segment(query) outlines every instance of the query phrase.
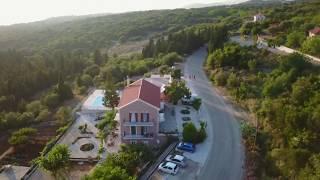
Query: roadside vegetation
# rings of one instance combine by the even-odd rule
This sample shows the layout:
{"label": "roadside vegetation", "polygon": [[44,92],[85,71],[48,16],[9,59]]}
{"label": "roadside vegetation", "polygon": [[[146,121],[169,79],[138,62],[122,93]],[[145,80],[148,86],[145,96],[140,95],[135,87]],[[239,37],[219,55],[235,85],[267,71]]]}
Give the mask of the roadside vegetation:
{"label": "roadside vegetation", "polygon": [[[249,175],[260,179],[269,178],[276,178],[285,177],[291,179],[297,178],[308,179],[316,178],[316,172],[320,172],[315,163],[320,151],[318,143],[319,135],[318,130],[319,126],[320,78],[319,68],[310,64],[300,54],[293,54],[286,56],[276,56],[264,50],[260,50],[254,47],[240,47],[239,45],[226,43],[222,49],[217,49],[209,55],[206,66],[210,75],[211,80],[217,85],[225,88],[234,99],[237,102],[256,117],[256,121],[251,124],[242,124],[242,130],[248,152],[247,157],[255,167],[250,169]],[[311,167],[314,172],[309,174]],[[259,130],[256,132],[256,125]]]}

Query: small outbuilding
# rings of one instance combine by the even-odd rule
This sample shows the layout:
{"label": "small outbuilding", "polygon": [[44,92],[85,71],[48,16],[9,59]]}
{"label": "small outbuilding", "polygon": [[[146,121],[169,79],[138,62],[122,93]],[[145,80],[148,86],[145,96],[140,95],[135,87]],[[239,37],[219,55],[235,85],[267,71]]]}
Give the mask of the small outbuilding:
{"label": "small outbuilding", "polygon": [[309,37],[313,37],[318,36],[320,35],[320,27],[315,27],[314,29],[310,30],[309,31]]}

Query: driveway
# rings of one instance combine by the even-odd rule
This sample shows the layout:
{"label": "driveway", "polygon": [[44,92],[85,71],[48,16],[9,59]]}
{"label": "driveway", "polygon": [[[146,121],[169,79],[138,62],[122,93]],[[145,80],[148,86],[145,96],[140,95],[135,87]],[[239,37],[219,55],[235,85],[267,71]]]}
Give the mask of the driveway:
{"label": "driveway", "polygon": [[[195,75],[195,79],[185,78],[189,87],[202,99],[203,105],[201,111],[202,118],[208,122],[207,132],[208,130],[208,138],[206,142],[209,148],[206,153],[202,154],[205,160],[199,173],[196,179],[207,180],[233,180],[242,179],[243,171],[242,167],[244,163],[244,150],[241,141],[241,133],[239,128],[239,124],[232,115],[230,107],[226,105],[222,97],[215,91],[203,70],[203,64],[207,55],[206,48],[201,48],[187,58],[184,70],[185,77],[189,77],[189,75]],[[197,150],[201,147],[197,146]]]}

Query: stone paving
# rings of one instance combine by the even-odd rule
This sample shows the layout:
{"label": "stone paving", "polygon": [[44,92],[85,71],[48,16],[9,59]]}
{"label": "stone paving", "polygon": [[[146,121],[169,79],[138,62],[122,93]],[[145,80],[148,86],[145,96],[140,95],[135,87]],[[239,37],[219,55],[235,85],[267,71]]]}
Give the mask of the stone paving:
{"label": "stone paving", "polygon": [[[98,133],[98,129],[94,126],[99,122],[94,120],[98,117],[94,114],[85,114],[79,113],[79,116],[75,123],[70,127],[68,131],[65,135],[59,142],[59,144],[67,144],[71,152],[71,158],[95,158],[98,156],[98,152],[100,141],[100,139],[96,137]],[[94,145],[94,147],[92,150],[88,151],[81,151],[80,148],[83,145],[89,143]],[[83,125],[87,124],[87,133],[82,134],[79,129],[79,126],[85,126]]]}

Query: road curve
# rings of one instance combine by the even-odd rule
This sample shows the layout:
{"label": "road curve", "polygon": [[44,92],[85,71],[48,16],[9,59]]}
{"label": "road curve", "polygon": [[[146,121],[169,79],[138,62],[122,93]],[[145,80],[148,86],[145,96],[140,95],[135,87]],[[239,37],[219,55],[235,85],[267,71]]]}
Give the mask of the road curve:
{"label": "road curve", "polygon": [[[207,139],[211,141],[209,151],[206,162],[204,164],[199,174],[197,179],[202,180],[235,180],[242,179],[243,177],[244,151],[241,142],[241,134],[238,123],[230,112],[232,110],[225,103],[222,97],[214,90],[203,69],[203,64],[207,55],[206,48],[200,48],[187,58],[184,68],[184,75],[188,85],[201,99],[202,97],[203,106],[202,115],[208,123],[208,136],[213,136]],[[189,76],[195,75],[195,79],[189,78]]]}

